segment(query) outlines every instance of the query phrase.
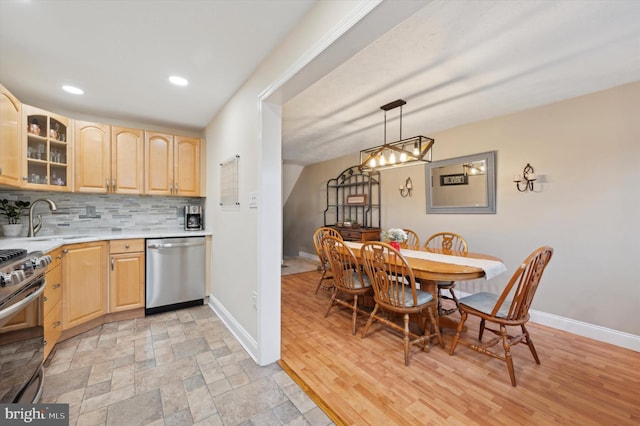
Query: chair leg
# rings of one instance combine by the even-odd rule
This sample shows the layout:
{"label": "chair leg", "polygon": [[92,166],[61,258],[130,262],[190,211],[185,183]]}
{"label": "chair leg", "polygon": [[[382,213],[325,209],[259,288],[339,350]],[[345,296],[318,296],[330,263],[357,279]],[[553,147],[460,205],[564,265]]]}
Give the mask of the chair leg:
{"label": "chair leg", "polygon": [[[443,339],[442,336],[439,325],[436,320],[433,312],[431,308],[428,308],[427,311],[430,318],[431,324],[433,324],[434,329],[436,334],[438,338],[439,345],[443,348],[445,348],[445,344]],[[430,333],[430,325],[429,327],[429,335]],[[430,341],[431,340],[429,340],[428,345]]]}
{"label": "chair leg", "polygon": [[485,319],[481,319],[480,323],[479,334],[479,340],[482,340],[483,335],[485,327]]}
{"label": "chair leg", "polygon": [[452,287],[451,289],[450,287],[449,291],[451,295],[452,301],[453,299],[457,310],[462,314],[462,310],[459,307],[459,305],[457,297]]}
{"label": "chair leg", "polygon": [[354,295],[353,309],[352,320],[352,335],[356,334],[357,314],[358,294]]}
{"label": "chair leg", "polygon": [[315,292],[316,295],[321,286],[327,272],[327,270],[323,268],[323,271],[320,279],[317,285]]}
{"label": "chair leg", "polygon": [[523,332],[525,336],[525,341],[529,348],[534,358],[534,359],[539,366],[540,362],[540,361],[534,346],[533,342],[530,337],[529,333],[524,324],[522,324],[521,327]]}
{"label": "chair leg", "polygon": [[368,331],[379,308],[379,305],[376,303],[373,310],[370,315],[368,320],[366,324],[361,337],[364,338],[366,335]]}
{"label": "chair leg", "polygon": [[335,303],[336,298],[338,293],[338,289],[334,287],[334,288],[329,304],[324,316],[325,318],[328,316],[331,309]]}
{"label": "chair leg", "polygon": [[504,350],[505,350],[505,361],[506,361],[509,374],[512,386],[516,387],[515,370],[514,372],[513,360],[510,351],[510,345],[508,336],[506,326],[502,325],[500,327],[500,334],[502,338]]}
{"label": "chair leg", "polygon": [[464,310],[462,313],[461,320],[458,326],[457,331],[453,339],[449,353],[451,355],[453,355],[462,331],[468,315]]}
{"label": "chair leg", "polygon": [[404,354],[405,365],[408,366],[409,364],[410,347],[409,330],[409,314],[404,313],[404,330],[403,334]]}

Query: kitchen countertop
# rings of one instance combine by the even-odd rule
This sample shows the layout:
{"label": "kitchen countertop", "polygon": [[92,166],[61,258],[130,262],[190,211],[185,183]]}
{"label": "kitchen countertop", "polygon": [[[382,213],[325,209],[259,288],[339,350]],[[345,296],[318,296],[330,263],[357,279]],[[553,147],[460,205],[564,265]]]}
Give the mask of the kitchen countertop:
{"label": "kitchen countertop", "polygon": [[207,231],[162,231],[158,232],[153,232],[125,233],[120,232],[85,235],[78,234],[58,235],[42,235],[30,238],[25,237],[17,238],[0,238],[0,249],[25,249],[29,252],[38,251],[45,253],[49,252],[61,246],[70,244],[108,240],[127,239],[147,239],[154,238],[187,237],[210,236],[213,234]]}

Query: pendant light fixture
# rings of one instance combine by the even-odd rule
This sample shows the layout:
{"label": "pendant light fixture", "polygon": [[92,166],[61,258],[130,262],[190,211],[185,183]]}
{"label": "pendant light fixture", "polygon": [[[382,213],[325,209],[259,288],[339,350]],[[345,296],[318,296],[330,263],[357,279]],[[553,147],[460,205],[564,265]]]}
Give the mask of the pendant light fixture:
{"label": "pendant light fixture", "polygon": [[[383,145],[370,148],[360,151],[360,163],[359,168],[364,171],[381,170],[398,167],[402,167],[427,163],[432,161],[432,147],[435,142],[434,139],[423,136],[416,136],[405,139],[402,139],[402,106],[406,104],[406,101],[399,99],[379,107],[384,111],[384,141]],[[400,136],[398,141],[387,143],[387,111],[400,107]]]}

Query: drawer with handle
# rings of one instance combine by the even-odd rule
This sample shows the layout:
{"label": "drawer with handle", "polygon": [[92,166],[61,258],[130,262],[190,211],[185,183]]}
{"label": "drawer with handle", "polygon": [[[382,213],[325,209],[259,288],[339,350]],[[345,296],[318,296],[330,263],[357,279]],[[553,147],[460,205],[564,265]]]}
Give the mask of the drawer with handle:
{"label": "drawer with handle", "polygon": [[145,244],[144,239],[128,239],[124,240],[114,240],[110,241],[110,246],[109,250],[110,254],[121,253],[138,252],[142,252],[145,248]]}

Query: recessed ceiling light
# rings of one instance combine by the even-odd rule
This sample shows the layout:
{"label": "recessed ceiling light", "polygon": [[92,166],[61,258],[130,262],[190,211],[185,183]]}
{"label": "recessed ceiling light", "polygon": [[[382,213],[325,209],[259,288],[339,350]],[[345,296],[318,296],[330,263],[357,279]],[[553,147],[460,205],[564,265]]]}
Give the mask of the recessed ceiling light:
{"label": "recessed ceiling light", "polygon": [[188,85],[188,81],[184,78],[177,76],[170,76],[169,79],[170,82],[176,85],[180,86],[184,86]]}
{"label": "recessed ceiling light", "polygon": [[77,95],[81,95],[85,92],[81,89],[74,86],[66,85],[65,85],[61,88],[65,91],[69,93]]}

